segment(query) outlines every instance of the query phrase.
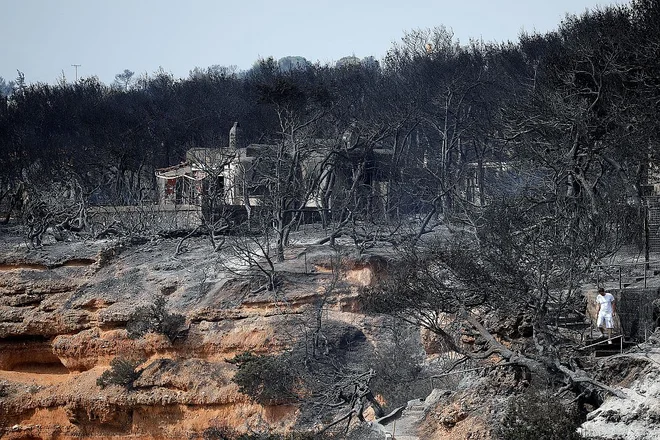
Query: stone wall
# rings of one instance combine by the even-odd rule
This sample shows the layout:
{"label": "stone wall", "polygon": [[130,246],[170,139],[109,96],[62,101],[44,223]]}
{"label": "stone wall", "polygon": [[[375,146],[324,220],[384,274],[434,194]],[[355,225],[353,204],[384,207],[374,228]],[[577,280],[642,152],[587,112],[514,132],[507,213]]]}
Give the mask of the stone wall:
{"label": "stone wall", "polygon": [[201,207],[192,205],[145,205],[141,206],[99,206],[89,208],[88,213],[89,219],[96,229],[101,229],[110,225],[114,222],[119,222],[126,228],[132,231],[163,231],[192,228],[200,224],[202,217]]}

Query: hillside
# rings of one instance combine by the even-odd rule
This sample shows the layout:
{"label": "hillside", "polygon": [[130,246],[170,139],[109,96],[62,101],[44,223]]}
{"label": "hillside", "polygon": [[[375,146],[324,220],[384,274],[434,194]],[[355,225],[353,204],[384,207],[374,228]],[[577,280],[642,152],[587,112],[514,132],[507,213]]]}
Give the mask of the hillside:
{"label": "hillside", "polygon": [[[458,374],[438,375],[447,359],[437,340],[427,331],[409,333],[400,347],[418,361],[415,386],[401,386],[395,370],[408,368],[406,363],[392,363],[390,320],[363,312],[357,297],[361,288],[372,285],[382,274],[385,253],[357,256],[347,247],[341,250],[311,244],[301,236],[298,245],[288,248],[285,262],[277,264],[279,291],[259,290],[255,277],[227,264],[227,255],[213,252],[205,238],[188,239],[183,253],[175,256],[179,239],[129,240],[92,240],[84,242],[50,243],[36,250],[26,246],[19,237],[3,236],[0,269],[0,396],[2,439],[138,438],[147,439],[202,438],[212,427],[229,427],[240,432],[285,432],[314,429],[330,423],[342,411],[313,414],[295,401],[261,404],[242,393],[232,380],[238,365],[228,362],[239,354],[267,355],[286,352],[313,333],[320,311],[327,354],[345,365],[368,367],[391,374],[373,385],[378,400],[390,411],[402,403],[391,396],[410,401],[400,420],[352,424],[356,438],[367,438],[380,430],[409,435],[436,439],[495,438],[492,430],[505,414],[507,400],[528,388],[528,379],[516,368],[492,368],[493,357]],[[654,438],[660,431],[658,414],[660,390],[655,386],[660,356],[651,343],[628,354],[593,360],[588,370],[597,372],[595,378],[621,391],[621,399],[606,394],[601,407],[592,406],[582,430],[593,438]],[[165,297],[168,312],[186,317],[173,339],[151,331],[135,339],[128,336],[127,328],[136,311],[153,305],[158,297]],[[98,386],[97,381],[115,358],[139,360],[141,373],[129,389],[118,385]],[[508,343],[522,346],[526,337]],[[372,409],[364,415],[374,421]],[[418,402],[432,393],[423,406]],[[334,277],[333,267],[341,269]]]}
{"label": "hillside", "polygon": [[[225,361],[245,351],[257,354],[281,352],[291,344],[292,335],[299,335],[307,315],[332,279],[330,256],[309,247],[294,248],[277,270],[285,284],[277,294],[268,291],[252,292],[249,277],[231,273],[220,263],[226,256],[215,254],[204,240],[190,240],[185,253],[174,257],[179,240],[160,240],[138,244],[107,240],[72,243],[54,243],[37,250],[26,247],[19,239],[4,239],[0,269],[0,379],[2,383],[2,425],[6,438],[77,438],[81,436],[156,438],[182,438],[220,423],[241,430],[263,428],[283,431],[295,424],[297,411],[294,405],[259,406],[240,393],[231,379],[236,367]],[[378,339],[377,319],[364,316],[355,308],[356,289],[370,283],[374,272],[368,257],[348,261],[341,281],[324,303],[324,319],[333,324],[342,337],[353,337],[355,327],[369,345]],[[139,307],[150,306],[158,296],[166,297],[168,310],[185,316],[187,323],[173,342],[163,334],[149,333],[137,339],[128,338],[126,327],[132,313]],[[118,386],[98,387],[97,380],[115,357],[142,359],[144,370],[131,392]]]}

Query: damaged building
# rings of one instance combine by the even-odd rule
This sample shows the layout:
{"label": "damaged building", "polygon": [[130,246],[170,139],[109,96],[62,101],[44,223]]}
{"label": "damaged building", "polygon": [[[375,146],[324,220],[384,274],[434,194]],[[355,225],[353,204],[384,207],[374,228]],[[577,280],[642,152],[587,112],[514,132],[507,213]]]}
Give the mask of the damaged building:
{"label": "damaged building", "polygon": [[[242,147],[239,124],[235,122],[230,131],[228,147],[206,148],[192,148],[186,152],[185,162],[156,170],[159,205],[173,207],[195,207],[204,208],[213,203],[231,207],[262,206],[268,194],[271,175],[272,160],[279,145],[267,144],[250,144]],[[309,139],[304,158],[300,162],[297,177],[315,183],[307,193],[301,195],[304,199],[303,208],[312,211],[331,210],[330,201],[323,198],[331,185],[341,185],[352,179],[352,167],[361,162],[366,164],[359,182],[377,199],[386,201],[390,190],[389,170],[392,154],[389,149],[372,149],[367,153],[351,144],[351,136],[346,134],[339,140],[319,139]]]}

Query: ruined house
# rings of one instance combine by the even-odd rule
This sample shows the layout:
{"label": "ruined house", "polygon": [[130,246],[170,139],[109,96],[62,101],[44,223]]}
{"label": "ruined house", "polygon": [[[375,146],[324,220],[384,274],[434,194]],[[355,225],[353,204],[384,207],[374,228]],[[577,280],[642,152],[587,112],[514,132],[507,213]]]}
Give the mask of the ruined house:
{"label": "ruined house", "polygon": [[[240,127],[235,122],[229,133],[229,146],[225,148],[194,148],[187,151],[184,162],[169,167],[156,170],[159,205],[173,207],[204,207],[211,198],[227,206],[258,206],[262,204],[267,192],[264,176],[268,175],[268,160],[263,160],[274,152],[277,146],[269,144],[252,144],[241,146]],[[302,177],[317,176],[316,189],[306,196],[305,207],[310,210],[329,210],[328,202],[322,199],[329,185],[343,185],[351,179],[351,166],[361,161],[367,162],[366,171],[362,178],[362,184],[379,199],[386,200],[389,193],[389,171],[392,153],[387,149],[372,149],[366,156],[351,145],[350,133],[340,140],[324,139],[312,139],[306,140],[311,146],[298,171]],[[337,161],[342,161],[344,166],[337,166]]]}

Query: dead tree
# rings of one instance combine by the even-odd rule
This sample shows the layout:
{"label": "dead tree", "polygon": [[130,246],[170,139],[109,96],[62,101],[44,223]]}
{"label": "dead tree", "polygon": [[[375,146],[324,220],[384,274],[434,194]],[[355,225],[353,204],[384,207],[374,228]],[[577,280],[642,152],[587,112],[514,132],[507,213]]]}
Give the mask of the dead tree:
{"label": "dead tree", "polygon": [[[559,338],[544,337],[552,333],[545,330],[544,313],[535,313],[535,294],[521,275],[514,272],[503,274],[487,264],[477,255],[457,247],[452,248],[448,243],[435,243],[431,252],[412,253],[391,263],[386,279],[381,280],[377,287],[363,290],[362,299],[366,307],[374,312],[389,314],[411,324],[425,328],[439,336],[449,351],[461,354],[464,359],[480,360],[494,357],[503,359],[510,365],[517,365],[529,371],[536,380],[545,383],[561,381],[568,388],[581,390],[596,389],[608,392],[620,397],[625,397],[622,393],[596,380],[571,361],[571,353],[562,352],[563,341]],[[507,336],[498,334],[497,325],[487,324],[504,316],[514,316],[526,312],[533,322],[533,349],[522,343],[517,350],[506,346],[498,339]],[[472,344],[460,343],[463,336],[467,336],[476,342]]]}

